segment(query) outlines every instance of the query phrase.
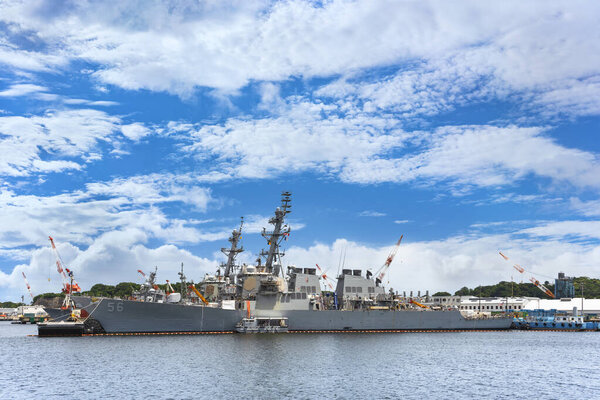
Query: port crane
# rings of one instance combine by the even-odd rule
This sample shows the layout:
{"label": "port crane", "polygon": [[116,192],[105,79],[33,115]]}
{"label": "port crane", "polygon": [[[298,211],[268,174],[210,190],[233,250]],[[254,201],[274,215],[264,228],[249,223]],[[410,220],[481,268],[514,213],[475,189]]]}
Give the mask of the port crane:
{"label": "port crane", "polygon": [[[532,276],[531,278],[530,276],[530,281],[539,289],[547,295],[552,298],[555,298],[555,296],[547,287],[540,283],[537,279]],[[513,266],[519,273],[523,274],[526,270],[518,264],[514,264]],[[510,261],[508,257],[501,252],[498,253],[507,261]]]}
{"label": "port crane", "polygon": [[189,288],[190,289],[194,292],[205,305],[208,305],[209,303],[206,299],[198,290],[194,285],[190,285]]}
{"label": "port crane", "polygon": [[49,239],[56,258],[57,271],[61,275],[63,286],[62,292],[66,294],[70,294],[73,292],[81,292],[81,289],[77,282],[74,280],[72,271],[65,267],[61,257],[55,245],[54,240],[50,235]]}
{"label": "port crane", "polygon": [[425,309],[429,308],[429,307],[416,301],[412,299],[411,300],[410,298],[409,303],[416,305],[421,308]]}
{"label": "port crane", "polygon": [[318,264],[315,264],[319,272],[319,276],[320,280],[321,278],[325,280],[326,285],[333,291],[334,290],[333,286],[329,277],[327,275],[325,270],[324,272]]}
{"label": "port crane", "polygon": [[26,286],[28,290],[30,296],[33,302],[34,297],[32,293],[30,285],[29,285],[28,281],[24,272],[22,272],[22,275],[25,281]]}
{"label": "port crane", "polygon": [[381,268],[376,272],[376,282],[379,283],[383,282],[383,280],[397,252],[402,240],[403,236],[402,234],[401,236],[392,250],[388,256],[385,262]]}

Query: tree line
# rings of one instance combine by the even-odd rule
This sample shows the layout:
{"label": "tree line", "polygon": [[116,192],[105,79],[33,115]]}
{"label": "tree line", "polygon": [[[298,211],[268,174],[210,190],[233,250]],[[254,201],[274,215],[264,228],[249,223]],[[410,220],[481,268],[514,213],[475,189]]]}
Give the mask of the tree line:
{"label": "tree line", "polygon": [[[502,281],[496,284],[475,287],[473,288],[463,287],[455,292],[453,295],[485,297],[504,297],[508,296],[550,298],[531,283],[519,283]],[[99,283],[94,285],[87,291],[82,292],[82,295],[94,297],[125,298],[130,297],[134,291],[139,290],[141,285],[133,282],[122,282],[116,285],[109,285]],[[578,277],[574,279],[575,293],[576,297],[581,296],[581,284],[583,284],[583,293],[585,298],[600,298],[600,279],[584,277]],[[34,296],[33,303],[34,305],[38,299],[60,297],[65,295],[61,293],[45,293]],[[21,305],[21,303],[7,302],[1,302],[0,308],[14,308]],[[176,292],[181,292],[180,282],[171,284]],[[552,291],[554,290],[554,284],[547,281],[543,284]],[[450,296],[450,292],[436,292],[434,295],[441,296]],[[166,290],[166,284],[159,284],[159,289]]]}
{"label": "tree line", "polygon": [[[504,297],[508,296],[523,297],[537,297],[546,299],[551,298],[531,283],[518,283],[502,281],[494,285],[480,286],[473,288],[464,287],[455,292],[455,295],[485,297]],[[600,279],[584,277],[574,278],[575,297],[581,297],[581,286],[583,283],[583,295],[585,298],[594,299],[600,298]],[[543,284],[551,291],[554,292],[554,284],[547,281]]]}

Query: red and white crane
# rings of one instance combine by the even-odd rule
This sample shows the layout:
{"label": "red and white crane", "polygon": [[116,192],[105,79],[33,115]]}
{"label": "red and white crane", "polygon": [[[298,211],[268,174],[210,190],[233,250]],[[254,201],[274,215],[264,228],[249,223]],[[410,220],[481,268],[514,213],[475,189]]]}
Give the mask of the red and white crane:
{"label": "red and white crane", "polygon": [[334,290],[333,286],[330,279],[327,275],[326,272],[324,272],[318,264],[315,264],[319,272],[319,278],[323,278],[325,281],[326,285],[328,285],[331,290]]}
{"label": "red and white crane", "polygon": [[63,293],[81,292],[81,288],[73,278],[73,272],[65,267],[61,257],[55,245],[53,238],[49,236],[53,251],[54,251],[56,258],[57,271],[61,276],[63,284]]}
{"label": "red and white crane", "polygon": [[400,246],[403,235],[401,235],[401,236],[392,250],[388,256],[385,262],[381,268],[376,272],[376,278],[379,282],[383,282],[383,279],[393,260]]}
{"label": "red and white crane", "polygon": [[26,285],[27,288],[32,300],[33,300],[34,297],[32,293],[31,288],[29,284],[25,274],[22,271],[22,275],[25,281]]}
{"label": "red and white crane", "polygon": [[[537,279],[532,276],[531,278],[530,276],[530,281],[538,288],[551,298],[555,298],[555,295],[546,287],[542,284]],[[526,270],[518,264],[514,264],[513,266],[519,273],[523,274]],[[510,261],[508,257],[501,252],[498,253],[507,261]]]}

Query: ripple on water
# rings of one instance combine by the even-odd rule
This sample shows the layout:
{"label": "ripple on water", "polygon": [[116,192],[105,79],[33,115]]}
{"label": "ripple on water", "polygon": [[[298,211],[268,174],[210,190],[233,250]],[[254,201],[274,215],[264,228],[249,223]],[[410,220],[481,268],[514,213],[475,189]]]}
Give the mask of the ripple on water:
{"label": "ripple on water", "polygon": [[475,397],[486,399],[549,399],[578,397],[595,398],[600,391],[600,374],[595,367],[600,349],[600,333],[524,332],[503,332],[380,334],[233,335],[42,338],[25,336],[35,332],[35,327],[2,323],[0,327],[0,363],[3,372],[0,376],[0,398],[65,398],[74,397],[115,399],[132,398],[275,398],[280,397],[349,399],[358,398],[471,399]]}

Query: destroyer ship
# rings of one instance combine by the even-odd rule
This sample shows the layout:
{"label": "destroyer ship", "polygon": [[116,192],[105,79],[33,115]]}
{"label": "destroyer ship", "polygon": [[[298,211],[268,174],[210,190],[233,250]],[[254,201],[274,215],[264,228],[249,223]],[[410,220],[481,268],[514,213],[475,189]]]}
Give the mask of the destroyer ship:
{"label": "destroyer ship", "polygon": [[[291,210],[291,193],[283,192],[281,201],[269,223],[274,226],[270,232],[263,228],[262,235],[267,241],[269,249],[261,251],[255,265],[237,265],[236,256],[244,250],[239,245],[244,219],[238,229],[234,230],[229,240],[232,246],[221,249],[228,259],[218,269],[216,275],[207,275],[197,288],[190,284],[191,293],[164,293],[155,283],[156,272],[152,273],[131,300],[103,298],[87,307],[88,316],[82,325],[84,333],[134,334],[139,333],[269,332],[406,331],[498,330],[511,328],[512,316],[500,315],[496,317],[464,315],[456,308],[435,309],[385,290],[380,279],[367,271],[343,269],[337,278],[337,286],[330,291],[321,290],[321,280],[324,274],[318,274],[316,268],[283,267],[281,245],[291,232],[285,221]],[[182,270],[180,274],[182,287],[188,287]]]}

